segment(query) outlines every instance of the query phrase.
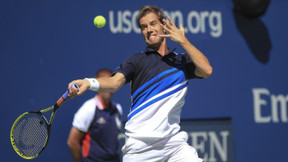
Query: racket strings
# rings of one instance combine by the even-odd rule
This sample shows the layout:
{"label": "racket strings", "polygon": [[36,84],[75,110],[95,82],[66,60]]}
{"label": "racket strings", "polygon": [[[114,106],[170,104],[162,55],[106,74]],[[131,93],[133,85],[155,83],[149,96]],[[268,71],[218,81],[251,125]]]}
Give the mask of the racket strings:
{"label": "racket strings", "polygon": [[42,149],[46,143],[46,142],[48,138],[48,126],[45,120],[38,114],[32,113],[28,113],[21,118],[16,125],[15,125],[13,134],[15,146],[16,146],[20,153],[27,157],[32,157],[37,155]]}

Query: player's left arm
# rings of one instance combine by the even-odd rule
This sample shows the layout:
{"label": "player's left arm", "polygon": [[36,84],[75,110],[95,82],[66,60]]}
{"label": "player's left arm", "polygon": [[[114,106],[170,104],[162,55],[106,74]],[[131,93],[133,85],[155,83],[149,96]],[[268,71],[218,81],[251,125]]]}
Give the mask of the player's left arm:
{"label": "player's left arm", "polygon": [[177,43],[183,48],[190,58],[196,67],[195,71],[195,75],[196,75],[199,77],[207,78],[208,77],[212,74],[213,70],[212,67],[209,62],[205,55],[193,45],[190,42],[186,37],[185,35],[185,31],[181,23],[180,28],[177,28],[170,17],[168,17],[169,23],[164,19],[164,23],[166,24],[162,24],[162,27],[165,29],[166,33],[165,35],[161,35],[162,37],[166,37]]}

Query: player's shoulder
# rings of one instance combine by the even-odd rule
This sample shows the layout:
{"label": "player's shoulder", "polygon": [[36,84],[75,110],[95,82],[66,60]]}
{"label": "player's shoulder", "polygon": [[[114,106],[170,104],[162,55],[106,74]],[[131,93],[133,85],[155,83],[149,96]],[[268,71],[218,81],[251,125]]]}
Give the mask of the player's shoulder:
{"label": "player's shoulder", "polygon": [[145,51],[144,53],[142,52],[139,52],[131,54],[125,61],[124,64],[127,63],[131,64],[131,62],[134,66],[140,63],[141,63],[142,60],[145,59]]}
{"label": "player's shoulder", "polygon": [[139,58],[144,57],[145,53],[146,52],[141,52],[143,51],[135,53],[132,54],[132,56],[131,54],[129,58],[132,59],[130,58],[135,59],[141,59]]}
{"label": "player's shoulder", "polygon": [[79,109],[78,112],[79,114],[79,112],[84,113],[94,113],[96,106],[95,107],[96,103],[96,100],[93,98],[86,100]]}
{"label": "player's shoulder", "polygon": [[92,98],[91,98],[87,100],[83,103],[83,105],[88,106],[95,106],[96,102],[95,97],[94,97]]}

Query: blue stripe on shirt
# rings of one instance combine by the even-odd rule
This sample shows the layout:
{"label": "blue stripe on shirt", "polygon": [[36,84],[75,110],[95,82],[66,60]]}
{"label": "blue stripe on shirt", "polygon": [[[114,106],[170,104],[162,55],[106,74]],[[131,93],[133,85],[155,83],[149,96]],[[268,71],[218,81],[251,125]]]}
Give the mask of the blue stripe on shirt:
{"label": "blue stripe on shirt", "polygon": [[171,91],[161,96],[158,96],[160,97],[154,99],[142,106],[137,109],[129,114],[128,116],[128,120],[132,118],[135,115],[144,109],[153,104],[159,101],[164,98],[166,98],[166,97],[171,95],[179,91],[188,86],[188,82],[186,82],[186,83]]}
{"label": "blue stripe on shirt", "polygon": [[169,88],[174,87],[174,86],[179,84],[186,80],[185,77],[184,73],[181,71],[180,71],[176,73],[172,75],[171,75],[155,84],[149,88],[144,92],[137,97],[133,102],[131,106],[131,111],[132,111],[137,107],[151,98],[156,95],[168,89]]}
{"label": "blue stripe on shirt", "polygon": [[176,68],[172,68],[170,69],[165,71],[159,74],[144,84],[136,90],[132,96],[133,99],[139,92],[140,92],[155,81],[160,78],[167,74],[168,74],[177,70],[179,69]]}

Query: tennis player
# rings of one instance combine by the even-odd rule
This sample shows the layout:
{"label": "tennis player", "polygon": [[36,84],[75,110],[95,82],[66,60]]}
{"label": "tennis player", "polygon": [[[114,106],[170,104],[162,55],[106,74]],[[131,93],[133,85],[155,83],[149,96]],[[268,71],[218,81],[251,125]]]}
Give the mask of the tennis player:
{"label": "tennis player", "polygon": [[[91,78],[87,78],[73,81],[68,84],[77,83],[80,87],[79,92],[69,88],[71,98],[77,95],[81,95],[88,89],[100,92],[116,92],[120,87],[126,83],[130,82],[132,103],[125,128],[127,137],[123,149],[123,162],[142,161],[162,162],[166,161],[189,162],[199,162],[203,160],[198,157],[196,150],[187,143],[188,137],[187,133],[179,130],[180,116],[184,101],[189,79],[200,78],[208,78],[212,73],[212,68],[206,57],[194,46],[189,41],[186,37],[184,29],[182,25],[178,29],[170,17],[166,21],[163,11],[154,6],[143,6],[140,10],[137,19],[143,37],[147,45],[146,50],[132,55],[121,64],[114,72],[112,77],[95,79]],[[187,54],[179,54],[167,46],[166,40],[168,38],[180,45]]]}

